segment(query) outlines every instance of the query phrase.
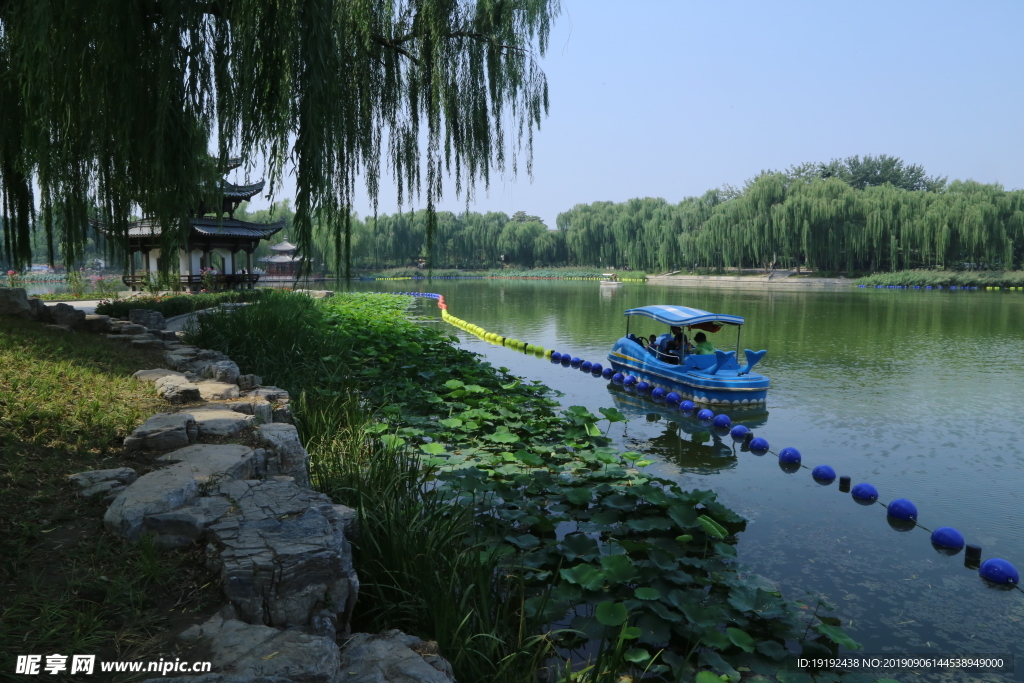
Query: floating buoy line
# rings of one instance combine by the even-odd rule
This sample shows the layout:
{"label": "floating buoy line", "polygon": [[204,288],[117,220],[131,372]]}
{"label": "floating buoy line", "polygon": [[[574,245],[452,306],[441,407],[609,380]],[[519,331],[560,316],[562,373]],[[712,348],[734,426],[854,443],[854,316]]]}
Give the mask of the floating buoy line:
{"label": "floating buoy line", "polygon": [[[372,276],[360,276],[359,281],[386,281],[409,280],[459,280],[472,279],[481,280],[485,279],[490,280],[554,280],[577,281],[602,281],[602,277],[569,277],[547,276],[515,276],[486,275],[482,276],[435,276],[431,277],[421,276],[382,277]],[[617,282],[647,282],[646,278],[623,278],[619,277]]]}
{"label": "floating buoy line", "polygon": [[702,425],[714,427],[723,436],[728,433],[735,443],[757,456],[771,454],[776,456],[783,471],[791,474],[805,468],[819,484],[830,485],[838,478],[840,492],[849,492],[854,501],[863,505],[879,504],[886,509],[889,525],[900,532],[920,528],[929,533],[932,545],[943,554],[954,555],[965,548],[965,567],[978,570],[981,577],[993,583],[1021,590],[1019,571],[1008,561],[999,557],[981,561],[982,547],[967,543],[962,533],[951,527],[940,527],[932,530],[919,523],[917,506],[909,500],[901,498],[893,500],[887,504],[879,502],[879,492],[873,484],[863,482],[851,487],[851,476],[839,476],[830,465],[818,465],[812,469],[802,463],[802,455],[796,448],[786,447],[777,452],[771,450],[769,442],[741,424],[733,425],[730,417],[723,413],[716,414],[708,408],[698,410],[693,401],[683,400],[679,393],[652,386],[632,375],[620,373],[591,361],[497,334],[450,314],[442,294],[417,292],[383,292],[385,293],[435,299],[445,321],[486,341],[541,358],[547,358],[554,363],[588,372],[594,377],[606,379],[642,394],[650,393],[651,399],[677,408],[684,417],[695,417]]}

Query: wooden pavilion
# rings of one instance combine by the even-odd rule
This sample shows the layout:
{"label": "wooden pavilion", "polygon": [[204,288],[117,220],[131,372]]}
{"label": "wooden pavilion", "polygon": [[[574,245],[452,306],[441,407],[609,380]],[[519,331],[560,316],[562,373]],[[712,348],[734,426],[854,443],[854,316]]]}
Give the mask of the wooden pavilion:
{"label": "wooden pavilion", "polygon": [[[202,271],[209,268],[216,271],[215,280],[219,288],[252,288],[260,276],[253,272],[252,254],[261,240],[268,239],[284,227],[284,220],[269,224],[254,223],[236,219],[232,216],[240,203],[247,200],[264,189],[265,181],[242,186],[232,184],[222,179],[216,192],[221,198],[220,207],[212,207],[203,202],[189,220],[190,228],[185,247],[177,250],[179,282],[182,287],[193,291],[203,287]],[[164,261],[168,255],[162,253],[161,226],[157,220],[139,220],[129,226],[128,238],[130,263],[134,263],[134,254],[142,254],[142,272],[124,276],[122,281],[134,291],[172,265]],[[228,171],[241,166],[241,159],[230,159]]]}

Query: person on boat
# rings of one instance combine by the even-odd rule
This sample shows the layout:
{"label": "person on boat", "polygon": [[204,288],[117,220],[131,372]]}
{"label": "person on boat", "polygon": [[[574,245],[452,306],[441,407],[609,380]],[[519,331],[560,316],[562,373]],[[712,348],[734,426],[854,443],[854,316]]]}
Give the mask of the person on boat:
{"label": "person on boat", "polygon": [[698,332],[694,338],[694,352],[699,355],[706,355],[713,354],[715,350],[713,344],[709,342],[703,332]]}
{"label": "person on boat", "polygon": [[661,358],[666,362],[672,364],[678,364],[681,358],[689,349],[689,343],[681,328],[677,326],[670,326],[670,332],[672,336],[667,342],[664,349],[665,355]]}

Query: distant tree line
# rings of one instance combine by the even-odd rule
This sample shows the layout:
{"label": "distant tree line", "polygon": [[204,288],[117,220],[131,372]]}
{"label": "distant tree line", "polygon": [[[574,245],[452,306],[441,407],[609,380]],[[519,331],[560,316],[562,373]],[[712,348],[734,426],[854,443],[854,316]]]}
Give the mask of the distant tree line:
{"label": "distant tree line", "polygon": [[826,271],[891,271],[922,267],[1018,268],[1024,258],[1024,190],[1007,191],[1000,185],[928,177],[922,168],[885,155],[877,157],[853,157],[824,164],[804,164],[782,171],[765,171],[748,181],[742,189],[726,186],[672,205],[661,199],[635,199],[622,203],[601,202],[577,206],[557,217],[558,229],[564,234],[569,262],[631,267],[653,272],[693,266],[710,269],[788,267],[804,266]]}
{"label": "distant tree line", "polygon": [[[550,229],[539,217],[526,214],[437,212],[431,258],[427,237],[429,213],[421,211],[351,219],[350,261],[355,268],[376,269],[414,265],[427,258],[435,268],[556,267],[609,267],[658,272],[680,269],[779,268],[806,267],[830,272],[884,272],[924,267],[1018,269],[1024,261],[1024,190],[1006,191],[1002,186],[928,176],[920,165],[908,165],[898,158],[882,155],[801,164],[782,171],[763,171],[739,188],[727,185],[674,204],[655,198],[581,204],[557,217],[557,229]],[[314,219],[310,255],[320,272],[344,263],[343,244],[329,224]],[[243,219],[268,222],[284,217],[287,225],[274,241],[293,235],[294,214],[287,200],[268,210],[236,214]],[[271,253],[264,244],[256,257]]]}
{"label": "distant tree line", "polygon": [[[924,267],[1015,269],[1024,262],[1024,190],[1006,191],[999,185],[930,177],[920,165],[908,165],[898,158],[880,155],[801,164],[782,171],[763,171],[740,187],[724,186],[674,204],[655,198],[581,204],[557,216],[557,229],[551,230],[538,217],[519,212],[510,217],[503,213],[438,213],[432,260],[434,267],[491,268],[507,263],[521,267],[596,266],[660,272],[696,266],[701,269],[803,267],[836,272],[882,272]],[[425,210],[352,221],[352,266],[374,268],[411,265],[427,255]],[[330,265],[336,256],[330,231],[314,229],[314,258]]]}

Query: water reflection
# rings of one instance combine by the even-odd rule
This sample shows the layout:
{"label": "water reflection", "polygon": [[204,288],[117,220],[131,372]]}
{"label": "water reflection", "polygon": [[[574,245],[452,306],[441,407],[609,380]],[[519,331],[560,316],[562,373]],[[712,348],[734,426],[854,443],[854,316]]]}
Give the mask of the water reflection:
{"label": "water reflection", "polygon": [[[607,387],[615,407],[630,420],[623,428],[623,436],[630,448],[652,455],[661,460],[673,464],[682,472],[698,474],[709,474],[736,467],[740,445],[734,442],[728,429],[716,428],[705,422],[698,420],[694,414],[681,412],[673,406],[644,397],[610,382]],[[731,409],[727,412],[735,424],[743,424],[752,430],[767,424],[768,411],[762,408]],[[664,427],[659,432],[655,425]]]}

